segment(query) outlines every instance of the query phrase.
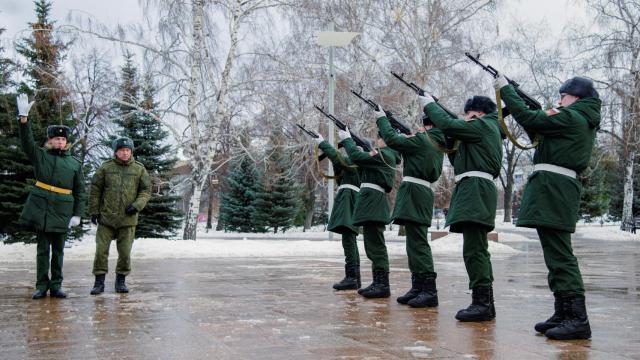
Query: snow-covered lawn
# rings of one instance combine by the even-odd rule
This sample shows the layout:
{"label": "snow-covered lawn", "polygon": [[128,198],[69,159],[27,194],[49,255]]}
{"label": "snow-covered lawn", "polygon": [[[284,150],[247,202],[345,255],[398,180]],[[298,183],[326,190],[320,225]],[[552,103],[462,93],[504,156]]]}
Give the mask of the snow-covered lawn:
{"label": "snow-covered lawn", "polygon": [[[159,239],[137,239],[134,244],[132,258],[139,259],[187,258],[242,257],[325,257],[330,258],[343,256],[342,248],[339,236],[335,236],[333,241],[326,240],[326,233],[307,233],[295,240],[269,239],[244,239],[238,240],[214,238],[204,234],[196,241],[169,240]],[[35,261],[36,244],[5,244],[0,246],[0,262]],[[84,260],[92,260],[95,252],[95,243],[92,235],[87,235],[82,241],[76,242],[69,248],[65,249],[65,261]],[[430,242],[433,254],[443,254],[462,255],[462,236],[458,234],[451,234],[437,240]],[[389,240],[387,244],[390,256],[404,256],[406,253],[404,241],[393,241],[405,239],[390,233],[386,234]],[[490,252],[494,255],[509,255],[519,252],[508,245],[490,242]],[[112,243],[110,257],[115,259],[117,251]],[[360,236],[358,243],[362,256],[364,251],[362,240]],[[288,239],[294,238],[293,234],[286,234]],[[317,240],[310,239],[318,236]]]}

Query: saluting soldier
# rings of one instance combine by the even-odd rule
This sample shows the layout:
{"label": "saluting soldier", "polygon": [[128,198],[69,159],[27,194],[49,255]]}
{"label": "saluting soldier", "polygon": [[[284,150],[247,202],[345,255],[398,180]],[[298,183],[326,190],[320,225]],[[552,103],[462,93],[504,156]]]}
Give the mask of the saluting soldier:
{"label": "saluting soldier", "polygon": [[453,119],[436,104],[430,95],[418,96],[419,102],[427,115],[437,127],[447,135],[459,141],[459,147],[452,157],[456,182],[445,224],[450,226],[450,232],[463,233],[463,258],[469,278],[469,287],[472,291],[472,303],[465,309],[459,310],[455,317],[460,321],[487,321],[495,318],[495,311],[492,286],[493,276],[488,246],[487,235],[494,227],[497,202],[497,191],[494,179],[499,175],[502,159],[502,144],[495,103],[486,96],[474,96],[467,101],[464,108],[464,119]]}
{"label": "saluting soldier", "polygon": [[368,298],[390,297],[389,274],[389,261],[384,236],[385,225],[390,222],[390,208],[386,193],[392,190],[396,172],[395,167],[400,161],[399,154],[386,146],[380,137],[377,141],[378,149],[367,152],[358,149],[348,130],[339,130],[338,135],[351,161],[361,169],[361,184],[355,206],[353,221],[353,226],[363,226],[363,233],[366,255],[372,263],[372,273],[373,281],[368,287],[359,289],[357,293]]}
{"label": "saluting soldier", "polygon": [[584,286],[577,259],[573,253],[570,234],[574,232],[578,214],[582,187],[576,176],[588,167],[601,117],[601,102],[591,80],[583,77],[575,77],[566,81],[559,89],[560,97],[558,108],[546,110],[530,110],[501,74],[494,83],[495,88],[501,92],[503,100],[514,119],[528,131],[539,135],[541,139],[534,153],[534,172],[530,175],[523,196],[516,226],[535,228],[540,240],[548,273],[548,285],[554,295],[554,314],[547,320],[535,325],[536,331],[544,333],[548,338],[562,340],[591,338],[591,332],[585,305]]}
{"label": "saluting soldier", "polygon": [[[64,246],[69,228],[80,225],[84,209],[85,190],[81,163],[70,155],[68,143],[70,129],[62,125],[52,125],[47,128],[48,139],[44,148],[36,147],[28,115],[33,102],[29,103],[27,95],[22,94],[16,99],[19,113],[19,134],[22,148],[33,166],[36,182],[30,192],[20,217],[20,222],[35,228],[37,236],[37,262],[36,291],[32,294],[33,299],[44,298],[49,290],[51,297],[66,298],[66,293],[62,290]],[[51,278],[49,278],[49,266],[51,270]],[[51,251],[51,259],[49,264],[49,255]]]}
{"label": "saluting soldier", "polygon": [[381,136],[388,147],[397,151],[403,156],[403,175],[401,184],[397,193],[394,211],[391,219],[394,223],[405,226],[406,236],[406,248],[409,268],[411,272],[411,289],[404,295],[397,298],[397,302],[415,307],[434,307],[438,305],[436,278],[431,250],[428,241],[428,228],[431,224],[434,199],[434,193],[430,186],[439,178],[442,171],[443,161],[443,152],[438,150],[436,146],[445,147],[444,133],[440,130],[424,123],[429,123],[427,117],[423,117],[423,125],[419,128],[417,133],[410,136],[400,135],[392,127],[384,111],[379,106],[379,110],[374,113]]}
{"label": "saluting soldier", "polygon": [[338,184],[337,194],[334,201],[328,225],[328,230],[340,234],[342,238],[342,244],[345,257],[345,277],[339,282],[333,285],[334,290],[353,290],[361,288],[360,265],[360,260],[358,248],[356,240],[358,233],[358,229],[353,224],[353,213],[360,184],[359,168],[346,156],[341,155],[329,142],[325,141],[320,134],[319,137],[314,139],[321,150],[325,153],[332,163],[336,180]]}
{"label": "saluting soldier", "polygon": [[146,205],[150,198],[150,177],[143,164],[135,160],[133,156],[134,144],[130,138],[120,137],[111,142],[114,153],[114,158],[106,161],[98,168],[92,180],[89,197],[89,211],[92,223],[97,224],[96,241],[96,251],[93,266],[95,282],[90,294],[95,295],[104,292],[105,275],[108,271],[108,257],[111,241],[116,238],[117,256],[115,291],[119,293],[125,293],[129,292],[125,279],[131,271],[131,261],[130,256],[135,234],[135,229],[138,222],[138,214]]}

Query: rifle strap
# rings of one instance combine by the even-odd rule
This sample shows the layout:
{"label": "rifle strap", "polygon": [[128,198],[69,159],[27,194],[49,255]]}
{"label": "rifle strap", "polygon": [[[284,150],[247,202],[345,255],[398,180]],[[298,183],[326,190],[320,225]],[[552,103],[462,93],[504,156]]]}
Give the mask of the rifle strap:
{"label": "rifle strap", "polygon": [[322,169],[322,168],[318,159],[319,157],[319,146],[316,144],[314,148],[314,156],[316,164],[317,164],[318,170],[321,176],[326,179],[338,179],[342,177],[340,176],[334,176],[326,175]]}
{"label": "rifle strap", "polygon": [[539,138],[538,134],[535,135],[532,144],[528,145],[524,145],[520,144],[514,136],[510,133],[508,129],[502,113],[501,94],[500,89],[496,89],[496,102],[498,110],[498,120],[501,128],[511,142],[518,148],[523,150],[527,150],[535,148],[539,143]]}
{"label": "rifle strap", "polygon": [[393,167],[388,164],[385,160],[383,155],[381,151],[381,148],[377,147],[374,147],[375,151],[379,154],[382,161],[385,165],[393,170],[396,170],[396,168],[395,166]]}
{"label": "rifle strap", "polygon": [[458,150],[459,146],[459,140],[455,140],[453,149],[449,149],[447,148],[442,146],[432,139],[428,132],[429,131],[425,131],[426,137],[427,139],[434,148],[438,151],[445,154],[450,154],[454,153]]}

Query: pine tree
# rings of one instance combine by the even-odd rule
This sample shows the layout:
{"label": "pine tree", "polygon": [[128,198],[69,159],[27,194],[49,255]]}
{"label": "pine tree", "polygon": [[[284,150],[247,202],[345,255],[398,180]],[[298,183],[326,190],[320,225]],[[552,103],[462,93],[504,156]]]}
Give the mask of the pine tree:
{"label": "pine tree", "polygon": [[223,231],[254,232],[260,232],[264,231],[260,226],[256,226],[254,216],[256,203],[256,196],[261,190],[261,185],[259,181],[259,175],[255,165],[248,156],[244,156],[239,160],[231,164],[231,169],[225,181],[220,208],[220,219]]}
{"label": "pine tree", "polygon": [[156,91],[150,76],[145,76],[141,86],[137,68],[134,63],[132,54],[127,52],[125,56],[125,63],[122,68],[122,81],[120,87],[122,95],[121,101],[131,105],[120,103],[114,106],[118,117],[114,122],[121,127],[119,135],[131,138],[134,143],[133,158],[144,165],[151,177],[153,194],[147,205],[140,214],[135,234],[136,238],[167,238],[175,236],[181,225],[182,214],[177,205],[180,197],[171,194],[170,180],[169,175],[177,159],[173,154],[172,146],[164,143],[169,133],[163,127],[150,113],[154,113],[157,106],[154,98]]}
{"label": "pine tree", "polygon": [[[24,69],[24,81],[19,84],[19,92],[28,94],[35,103],[31,109],[29,117],[36,144],[44,144],[46,140],[46,126],[53,124],[63,124],[73,128],[72,106],[68,99],[68,95],[60,81],[62,71],[60,67],[67,45],[54,37],[53,32],[55,23],[49,19],[51,2],[44,0],[35,1],[36,22],[30,24],[32,31],[30,36],[21,40],[15,50],[27,60]],[[0,229],[6,242],[24,241],[29,242],[35,241],[33,232],[18,225],[17,221],[33,181],[33,168],[20,148],[17,132],[15,94],[5,94],[0,101],[0,120],[1,132],[0,155],[3,160],[0,165]],[[70,239],[81,235],[83,230],[80,229],[71,233]],[[1,68],[4,72],[7,61],[0,61]]]}
{"label": "pine tree", "polygon": [[592,155],[590,163],[587,169],[581,174],[580,178],[583,188],[581,199],[579,216],[584,215],[588,215],[591,217],[596,217],[605,214],[609,206],[609,199],[608,186],[606,178],[612,164],[610,157],[606,155],[602,149],[595,145]]}
{"label": "pine tree", "polygon": [[275,234],[280,228],[283,232],[292,227],[297,213],[301,205],[299,197],[300,187],[291,171],[291,157],[286,151],[282,151],[278,140],[274,134],[271,140],[274,145],[267,152],[269,159],[267,169],[263,177],[264,189],[262,193],[257,196],[258,204],[256,207],[256,219],[263,226],[272,228]]}

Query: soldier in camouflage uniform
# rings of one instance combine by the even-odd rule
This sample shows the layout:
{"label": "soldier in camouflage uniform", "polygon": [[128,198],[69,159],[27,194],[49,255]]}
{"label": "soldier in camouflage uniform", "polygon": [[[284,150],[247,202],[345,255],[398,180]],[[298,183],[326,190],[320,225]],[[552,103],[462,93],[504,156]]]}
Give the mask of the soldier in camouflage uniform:
{"label": "soldier in camouflage uniform", "polygon": [[432,121],[446,136],[450,136],[459,141],[459,146],[454,156],[450,156],[454,169],[456,182],[445,224],[450,226],[450,232],[463,233],[463,258],[469,278],[469,287],[472,291],[472,304],[465,309],[459,310],[455,317],[460,321],[483,321],[495,319],[495,311],[493,293],[493,277],[487,238],[487,233],[494,229],[497,201],[497,190],[494,180],[500,173],[502,158],[502,139],[497,119],[496,104],[489,98],[482,96],[474,96],[467,101],[464,108],[465,114],[464,119],[454,119],[438,106],[430,95],[426,94],[417,98],[427,115]]}
{"label": "soldier in camouflage uniform", "polygon": [[[81,163],[69,154],[67,142],[70,130],[67,126],[53,125],[47,128],[48,139],[45,148],[36,147],[30,124],[27,117],[33,102],[29,103],[26,95],[22,94],[17,99],[19,115],[19,132],[22,148],[34,169],[36,184],[31,190],[20,217],[20,222],[35,228],[37,235],[37,271],[36,290],[32,296],[33,299],[44,298],[49,289],[51,297],[66,298],[67,296],[61,289],[63,278],[62,272],[65,242],[69,228],[80,225],[84,210],[85,190]],[[49,255],[51,251],[50,265],[51,271],[51,279],[49,279]]]}
{"label": "soldier in camouflage uniform", "polygon": [[390,297],[389,274],[389,263],[387,249],[385,244],[384,233],[385,225],[390,222],[389,202],[386,194],[392,190],[396,172],[395,167],[400,161],[400,155],[395,151],[387,147],[382,139],[378,138],[378,149],[368,152],[359,150],[347,129],[346,131],[340,130],[338,135],[351,161],[361,169],[361,186],[356,201],[353,219],[353,226],[363,226],[363,233],[365,249],[367,256],[372,262],[373,281],[368,287],[359,289],[357,293],[368,298]]}
{"label": "soldier in camouflage uniform", "polygon": [[342,240],[342,244],[345,257],[345,277],[339,282],[333,285],[334,290],[352,290],[359,289],[361,285],[360,270],[360,261],[358,248],[356,240],[358,233],[358,229],[353,224],[353,213],[356,200],[360,185],[360,171],[347,156],[338,153],[333,146],[319,135],[319,137],[314,139],[320,148],[327,156],[331,160],[338,185],[338,189],[336,195],[328,224],[329,231],[341,234]]}
{"label": "soldier in camouflage uniform", "polygon": [[[395,206],[392,217],[394,223],[405,226],[406,234],[406,248],[412,284],[411,289],[404,295],[397,298],[397,302],[414,307],[434,307],[438,305],[436,278],[431,251],[428,241],[428,228],[431,224],[434,198],[434,193],[431,188],[431,184],[437,181],[442,171],[443,159],[443,152],[438,149],[445,146],[444,134],[440,130],[430,125],[423,125],[416,134],[409,136],[401,135],[393,129],[384,111],[380,109],[374,113],[379,131],[387,146],[399,152],[403,158],[403,178],[397,194]],[[424,117],[423,122],[429,119]]]}
{"label": "soldier in camouflage uniform", "polygon": [[116,270],[115,292],[124,293],[129,291],[124,280],[131,270],[131,264],[130,255],[138,219],[138,214],[145,206],[150,198],[150,177],[142,163],[135,161],[132,155],[134,145],[132,140],[123,136],[113,141],[112,146],[114,153],[114,158],[106,161],[97,170],[92,180],[89,197],[89,212],[93,223],[98,226],[96,234],[96,251],[93,267],[95,282],[90,294],[95,295],[103,292],[105,275],[108,271],[108,256],[111,240],[116,239],[118,255]]}
{"label": "soldier in camouflage uniform", "polygon": [[535,228],[539,236],[548,272],[548,284],[555,297],[555,312],[549,319],[535,325],[535,329],[552,339],[562,340],[591,338],[591,332],[586,310],[583,282],[577,260],[573,253],[570,236],[575,230],[580,204],[582,186],[576,176],[588,167],[601,117],[600,113],[602,104],[591,80],[581,77],[575,77],[566,81],[560,88],[559,108],[546,110],[530,110],[504,77],[500,75],[494,83],[512,116],[528,132],[537,134],[541,138],[534,154],[534,172],[530,175],[522,198],[519,217],[516,226]]}

